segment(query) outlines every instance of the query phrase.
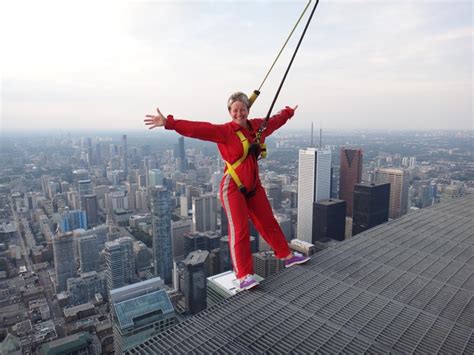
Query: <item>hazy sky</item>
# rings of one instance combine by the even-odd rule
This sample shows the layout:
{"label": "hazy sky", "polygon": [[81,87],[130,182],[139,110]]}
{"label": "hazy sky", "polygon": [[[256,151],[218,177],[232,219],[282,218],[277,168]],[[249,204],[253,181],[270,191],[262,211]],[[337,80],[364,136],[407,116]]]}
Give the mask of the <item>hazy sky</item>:
{"label": "hazy sky", "polygon": [[[0,6],[1,130],[9,130],[146,129],[143,123],[144,114],[153,113],[157,105],[164,113],[172,113],[177,117],[221,123],[228,120],[226,100],[233,91],[252,92],[259,84],[304,6],[307,0],[281,1],[47,1],[3,0]],[[323,128],[438,129],[473,129],[473,1],[381,0],[364,1],[348,0],[321,0],[308,31],[275,107],[300,104],[297,114],[287,128],[309,128],[312,121]],[[266,114],[303,27],[301,26],[271,74],[251,112],[252,117],[261,117]]]}

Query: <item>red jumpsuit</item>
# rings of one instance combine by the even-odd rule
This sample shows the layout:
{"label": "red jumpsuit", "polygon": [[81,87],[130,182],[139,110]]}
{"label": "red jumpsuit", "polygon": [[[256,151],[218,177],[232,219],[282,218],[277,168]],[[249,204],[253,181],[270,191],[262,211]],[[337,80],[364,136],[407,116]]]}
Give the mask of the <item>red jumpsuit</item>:
{"label": "red jumpsuit", "polygon": [[[247,191],[256,190],[252,197],[246,197],[242,194],[229,174],[224,175],[220,185],[220,199],[228,217],[229,243],[230,253],[236,277],[241,278],[254,273],[249,238],[248,218],[250,217],[257,230],[274,251],[277,258],[284,258],[290,254],[290,250],[280,227],[275,219],[267,197],[259,178],[257,158],[251,154],[236,168],[236,172]],[[208,122],[200,122],[184,120],[175,120],[171,115],[167,117],[165,129],[174,130],[184,136],[217,143],[222,158],[232,164],[243,156],[243,146],[235,131],[240,130],[246,137],[250,143],[254,141],[255,134],[264,119],[252,119],[248,120],[251,130],[241,127],[232,121],[224,124],[212,124]],[[294,109],[287,107],[268,120],[267,128],[262,133],[261,142],[294,115]]]}

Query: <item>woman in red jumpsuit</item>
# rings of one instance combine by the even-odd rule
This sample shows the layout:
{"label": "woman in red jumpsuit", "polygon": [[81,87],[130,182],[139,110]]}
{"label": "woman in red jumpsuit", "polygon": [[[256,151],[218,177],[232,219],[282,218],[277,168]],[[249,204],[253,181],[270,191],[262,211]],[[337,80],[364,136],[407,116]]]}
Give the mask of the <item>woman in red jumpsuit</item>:
{"label": "woman in red jumpsuit", "polygon": [[[235,274],[239,281],[240,289],[249,289],[259,284],[253,277],[253,265],[249,237],[248,218],[250,218],[258,231],[274,251],[277,258],[284,259],[286,267],[307,262],[311,258],[291,253],[283,233],[275,218],[267,197],[259,178],[257,158],[257,154],[249,153],[246,158],[235,170],[247,194],[243,194],[229,173],[225,174],[220,185],[220,198],[227,215],[229,224],[229,248]],[[233,164],[243,156],[244,152],[243,144],[236,131],[240,131],[250,143],[254,142],[256,133],[264,119],[248,119],[250,104],[248,97],[243,93],[237,92],[228,99],[228,110],[232,120],[224,124],[214,124],[207,122],[202,122],[174,119],[173,115],[163,116],[157,107],[157,115],[146,115],[145,123],[150,129],[163,126],[167,129],[174,130],[184,136],[217,143],[219,151],[226,162]],[[287,106],[269,120],[266,128],[263,132],[260,139],[261,143],[272,133],[283,125],[292,117],[297,106],[293,108]]]}

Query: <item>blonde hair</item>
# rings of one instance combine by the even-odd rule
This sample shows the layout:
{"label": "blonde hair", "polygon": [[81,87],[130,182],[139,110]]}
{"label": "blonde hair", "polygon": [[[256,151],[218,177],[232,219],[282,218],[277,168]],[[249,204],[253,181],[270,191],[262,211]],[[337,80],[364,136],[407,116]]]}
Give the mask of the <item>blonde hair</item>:
{"label": "blonde hair", "polygon": [[247,109],[251,108],[250,107],[250,102],[248,97],[245,93],[241,92],[234,92],[229,98],[227,103],[227,107],[230,112],[231,105],[235,102],[237,101],[241,102],[246,105]]}

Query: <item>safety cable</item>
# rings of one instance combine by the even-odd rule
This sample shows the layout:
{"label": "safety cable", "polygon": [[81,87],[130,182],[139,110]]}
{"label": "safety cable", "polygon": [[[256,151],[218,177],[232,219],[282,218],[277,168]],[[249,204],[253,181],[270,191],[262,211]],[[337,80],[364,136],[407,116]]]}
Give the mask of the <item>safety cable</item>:
{"label": "safety cable", "polygon": [[306,24],[295,50],[281,82],[268,112],[265,119],[262,124],[257,133],[257,140],[259,140],[261,135],[263,131],[266,127],[272,111],[280,92],[283,85],[286,79],[288,73],[295,58],[297,53],[300,46],[311,21],[314,13],[320,0],[316,0],[315,4]]}
{"label": "safety cable", "polygon": [[296,23],[287,38],[279,52],[270,68],[266,74],[262,82],[257,90],[260,91],[266,80],[280,56],[293,34],[295,30],[298,26],[300,22],[307,10],[312,0],[309,0]]}

